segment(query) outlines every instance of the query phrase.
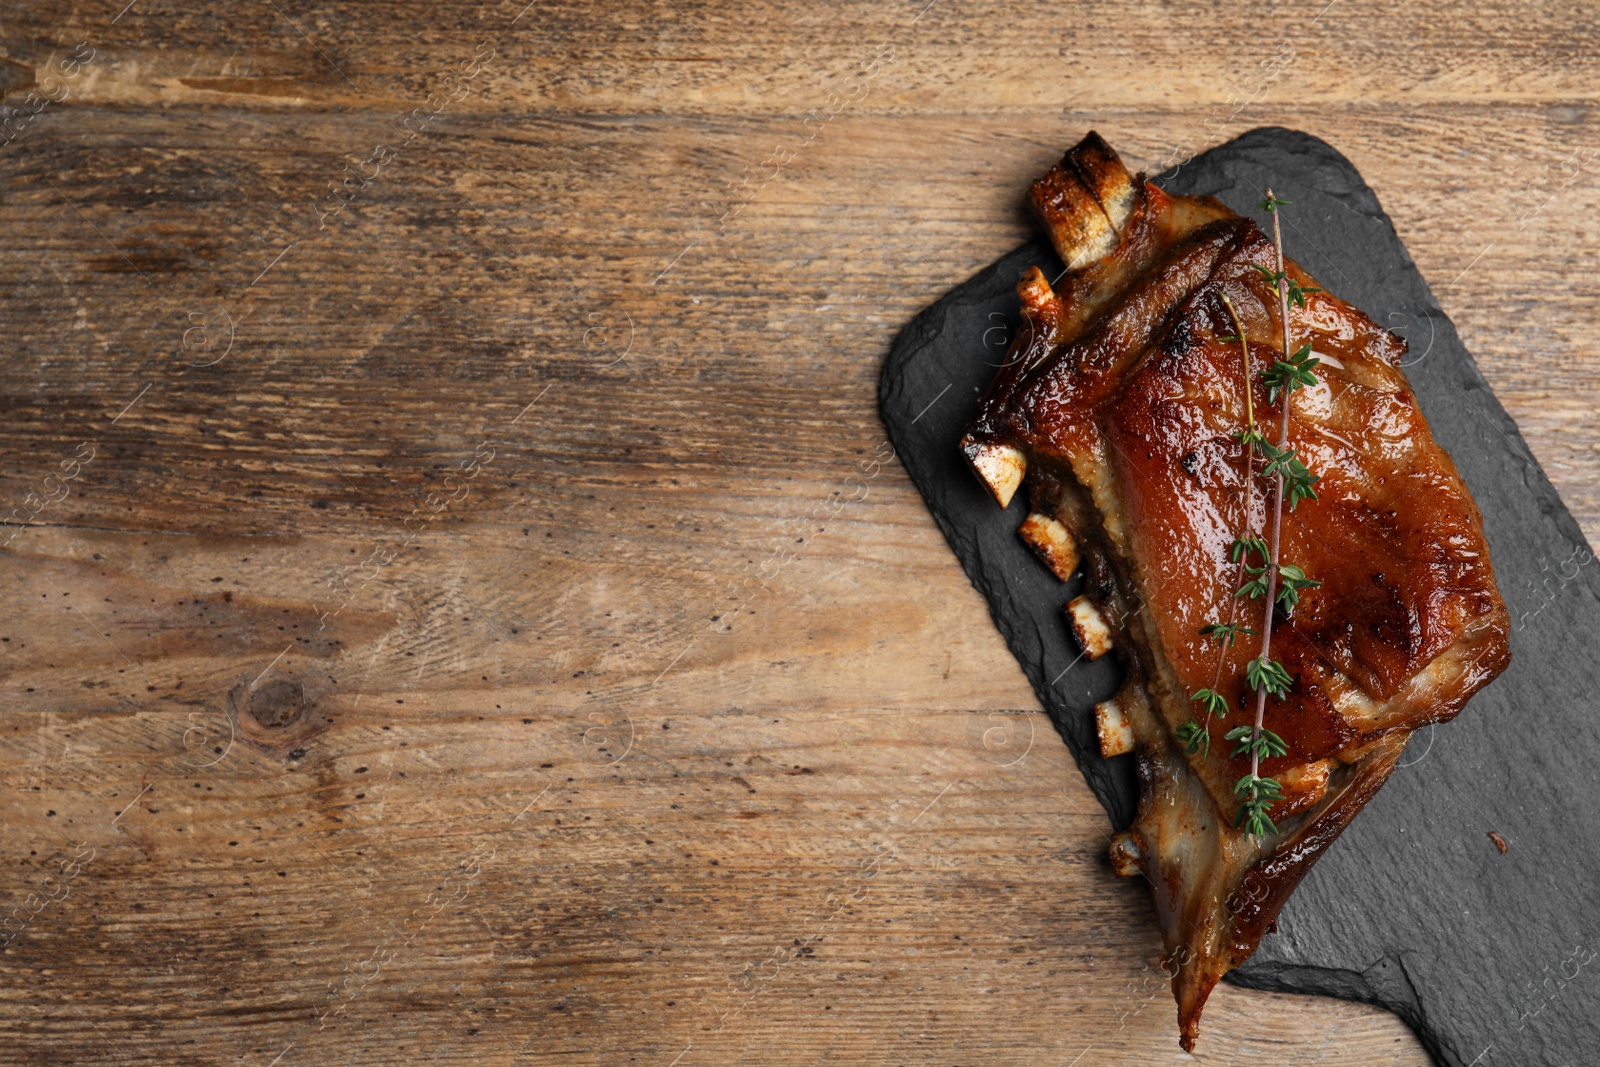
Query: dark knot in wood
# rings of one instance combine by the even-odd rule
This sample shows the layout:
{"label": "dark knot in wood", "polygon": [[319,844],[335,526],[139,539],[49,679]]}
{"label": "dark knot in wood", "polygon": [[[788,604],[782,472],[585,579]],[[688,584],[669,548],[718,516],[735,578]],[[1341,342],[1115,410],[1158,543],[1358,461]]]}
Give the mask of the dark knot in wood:
{"label": "dark knot in wood", "polygon": [[248,694],[246,704],[249,714],[259,725],[271,729],[280,729],[290,726],[299,720],[304,712],[306,701],[304,689],[298,680],[284,678],[277,678],[263,684]]}

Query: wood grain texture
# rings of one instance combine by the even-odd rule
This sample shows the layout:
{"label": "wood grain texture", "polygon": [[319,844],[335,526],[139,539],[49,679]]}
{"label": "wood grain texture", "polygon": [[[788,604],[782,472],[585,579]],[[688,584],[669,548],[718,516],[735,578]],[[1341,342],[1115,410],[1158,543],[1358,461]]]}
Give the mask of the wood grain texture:
{"label": "wood grain texture", "polygon": [[[0,66],[4,103],[0,485],[4,747],[0,751],[0,1060],[22,1063],[845,1063],[1144,1064],[1181,1062],[1147,891],[1108,872],[1104,818],[883,438],[874,403],[880,357],[913,313],[1026,236],[1025,184],[1090,126],[1141,167],[1173,163],[1257,124],[1300,127],[1345,151],[1370,182],[1540,462],[1587,530],[1600,521],[1595,278],[1600,158],[1594,11],[1576,4],[1121,5],[570,3],[205,5],[95,0],[17,5],[7,13]],[[1230,1064],[1421,1065],[1427,1058],[1397,1020],[1367,1007],[1222,989],[1209,1010],[1197,1060]]]}

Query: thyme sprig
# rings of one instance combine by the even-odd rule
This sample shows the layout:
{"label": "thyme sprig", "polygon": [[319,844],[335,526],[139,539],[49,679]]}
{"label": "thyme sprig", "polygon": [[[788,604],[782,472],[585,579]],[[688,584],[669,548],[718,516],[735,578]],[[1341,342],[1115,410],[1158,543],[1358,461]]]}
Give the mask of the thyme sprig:
{"label": "thyme sprig", "polygon": [[1250,689],[1260,691],[1269,691],[1280,699],[1286,698],[1288,691],[1292,686],[1292,680],[1283,665],[1270,659],[1264,654],[1248,662],[1246,669],[1246,681]]}
{"label": "thyme sprig", "polygon": [[[1322,288],[1301,286],[1281,270],[1274,272],[1255,264],[1251,265],[1276,288],[1281,285],[1286,286],[1290,302],[1299,307],[1305,308],[1305,294],[1323,292]],[[1276,208],[1268,208],[1267,203],[1263,202],[1263,207],[1274,211]],[[1279,204],[1287,204],[1289,201],[1278,201]]]}
{"label": "thyme sprig", "polygon": [[[1243,508],[1238,533],[1227,551],[1234,568],[1226,620],[1201,626],[1200,635],[1217,640],[1219,647],[1211,685],[1194,691],[1190,699],[1206,711],[1203,725],[1191,716],[1175,733],[1190,755],[1209,754],[1211,719],[1227,717],[1228,705],[1218,686],[1228,653],[1241,636],[1255,636],[1258,632],[1237,621],[1240,601],[1263,600],[1260,654],[1246,663],[1245,683],[1256,695],[1253,724],[1234,727],[1224,737],[1235,744],[1231,759],[1250,757],[1250,772],[1237,780],[1233,790],[1239,801],[1235,825],[1258,837],[1278,832],[1267,812],[1283,798],[1281,783],[1260,773],[1262,761],[1287,755],[1289,746],[1263,723],[1267,695],[1286,700],[1295,682],[1285,666],[1270,657],[1275,611],[1293,611],[1303,590],[1317,588],[1322,583],[1281,558],[1283,510],[1286,502],[1291,513],[1301,501],[1317,499],[1315,485],[1318,480],[1288,443],[1289,417],[1294,392],[1317,384],[1316,369],[1321,361],[1308,342],[1295,349],[1292,345],[1291,306],[1305,308],[1306,295],[1323,291],[1317,287],[1300,285],[1285,269],[1278,209],[1290,202],[1275,198],[1269,189],[1262,207],[1273,215],[1274,270],[1252,265],[1272,285],[1278,297],[1281,325],[1281,356],[1262,372],[1269,404],[1280,405],[1277,443],[1271,442],[1255,421],[1249,340],[1244,323],[1226,294],[1222,295],[1236,332],[1217,340],[1240,345],[1246,410],[1245,427],[1234,432],[1244,451]],[[1251,527],[1256,455],[1264,460],[1259,474],[1273,481],[1267,537],[1258,536]]]}
{"label": "thyme sprig", "polygon": [[1307,343],[1285,359],[1278,359],[1263,376],[1269,387],[1269,403],[1275,403],[1279,395],[1286,387],[1291,391],[1315,384],[1316,378],[1312,371],[1320,362],[1320,358],[1313,355],[1311,344]]}
{"label": "thyme sprig", "polygon": [[1230,731],[1228,738],[1237,742],[1235,757],[1250,754],[1250,772],[1235,783],[1234,792],[1240,801],[1235,824],[1257,838],[1277,831],[1267,811],[1282,797],[1281,783],[1259,774],[1262,760],[1287,754],[1287,745],[1263,725],[1267,694],[1285,700],[1294,681],[1283,666],[1270,658],[1275,608],[1278,602],[1291,609],[1298,603],[1299,590],[1319,585],[1297,566],[1283,563],[1281,556],[1282,517],[1286,498],[1292,511],[1301,499],[1315,499],[1315,477],[1294,454],[1288,443],[1289,419],[1294,391],[1316,384],[1314,369],[1319,362],[1308,343],[1297,350],[1292,345],[1291,303],[1304,308],[1305,294],[1321,290],[1301,286],[1288,276],[1284,262],[1279,208],[1289,202],[1276,199],[1269,188],[1262,207],[1272,215],[1275,270],[1256,269],[1273,284],[1279,299],[1282,357],[1263,376],[1269,387],[1269,404],[1281,400],[1277,446],[1261,444],[1269,460],[1263,472],[1274,478],[1268,553],[1258,579],[1264,601],[1260,654],[1247,665],[1246,681],[1256,692],[1253,726]]}
{"label": "thyme sprig", "polygon": [[1257,754],[1263,759],[1287,754],[1287,746],[1279,736],[1270,730],[1263,729],[1258,736],[1252,727],[1240,725],[1229,731],[1225,739],[1237,741],[1237,746],[1233,754],[1234,758],[1249,754]]}

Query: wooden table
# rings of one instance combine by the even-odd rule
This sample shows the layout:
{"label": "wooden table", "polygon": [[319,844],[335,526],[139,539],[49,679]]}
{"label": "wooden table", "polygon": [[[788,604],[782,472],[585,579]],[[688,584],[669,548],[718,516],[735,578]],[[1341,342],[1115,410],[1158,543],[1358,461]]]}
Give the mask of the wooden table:
{"label": "wooden table", "polygon": [[[1133,165],[1158,168],[1259,124],[1296,126],[1330,140],[1364,172],[1543,465],[1588,529],[1600,520],[1595,248],[1600,146],[1593,7],[1577,4],[988,5],[920,0],[849,5],[541,2],[334,4],[90,0],[23,5],[4,14],[3,293],[4,706],[0,1062],[48,1064],[1150,1064],[1182,1062],[1146,887],[1112,877],[1103,856],[1108,824],[884,439],[874,389],[887,344],[916,311],[1028,235],[1024,187],[1085,129],[1098,128]],[[1197,1059],[1218,1064],[1412,1065],[1427,1057],[1396,1018],[1361,1005],[1222,988],[1214,995]]]}

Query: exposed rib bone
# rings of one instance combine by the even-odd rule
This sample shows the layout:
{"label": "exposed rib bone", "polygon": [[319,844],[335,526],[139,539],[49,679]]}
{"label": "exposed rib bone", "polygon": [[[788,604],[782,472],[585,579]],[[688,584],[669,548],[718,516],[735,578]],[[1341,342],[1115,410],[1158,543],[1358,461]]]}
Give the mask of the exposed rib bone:
{"label": "exposed rib bone", "polygon": [[1018,286],[1018,294],[1023,304],[1035,317],[1048,320],[1058,320],[1062,311],[1061,302],[1045,275],[1037,266],[1028,268]]}
{"label": "exposed rib bone", "polygon": [[1134,749],[1134,735],[1131,723],[1118,702],[1114,699],[1095,704],[1097,732],[1102,756],[1107,759],[1130,752]]}
{"label": "exposed rib bone", "polygon": [[1111,629],[1097,607],[1085,596],[1080,596],[1070,601],[1067,608],[1073,632],[1085,655],[1091,660],[1099,658],[1112,649]]}
{"label": "exposed rib bone", "polygon": [[1003,443],[973,443],[966,446],[965,453],[972,468],[1002,508],[1007,507],[1026,473],[1027,463],[1025,455],[1014,446]]}
{"label": "exposed rib bone", "polygon": [[1019,534],[1031,547],[1057,578],[1063,581],[1068,580],[1077,569],[1080,559],[1075,538],[1063,524],[1052,517],[1039,513],[1032,513],[1019,528]]}
{"label": "exposed rib bone", "polygon": [[1140,873],[1143,854],[1138,838],[1134,833],[1126,831],[1113,836],[1109,852],[1113,872],[1120,877],[1129,877]]}
{"label": "exposed rib bone", "polygon": [[1136,197],[1133,180],[1113,150],[1098,135],[1091,133],[1031,186],[1029,197],[1035,211],[1047,230],[1056,249],[1069,270],[1077,270],[1115,249]]}

